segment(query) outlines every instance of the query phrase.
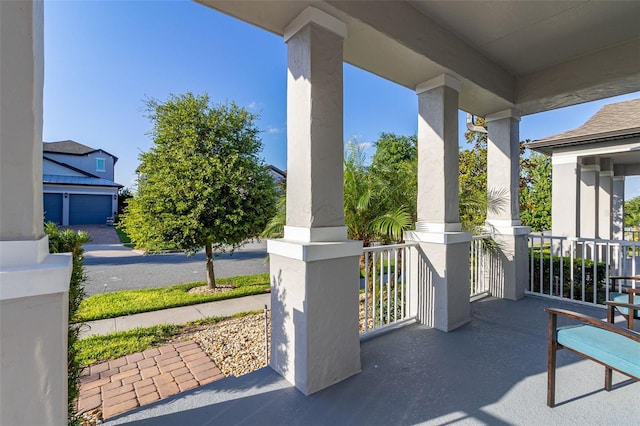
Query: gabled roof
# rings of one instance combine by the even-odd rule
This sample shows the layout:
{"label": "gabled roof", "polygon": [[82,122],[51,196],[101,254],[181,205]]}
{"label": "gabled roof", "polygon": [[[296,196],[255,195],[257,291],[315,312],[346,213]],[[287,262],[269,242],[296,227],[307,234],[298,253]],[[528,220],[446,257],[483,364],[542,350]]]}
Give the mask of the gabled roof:
{"label": "gabled roof", "polygon": [[268,164],[267,167],[268,168],[276,174],[281,176],[284,179],[286,179],[287,175],[286,171],[284,171],[270,164]]}
{"label": "gabled roof", "polygon": [[114,158],[114,164],[118,159],[117,157],[101,149],[95,149],[71,140],[65,140],[67,141],[49,142],[43,142],[43,152],[56,153],[62,154],[77,155],[86,155],[95,152],[100,151]]}
{"label": "gabled roof", "polygon": [[623,139],[640,136],[640,98],[628,101],[605,105],[584,124],[576,129],[531,142],[527,144],[528,148],[535,149],[549,154],[553,149],[560,146],[577,145],[613,140]]}

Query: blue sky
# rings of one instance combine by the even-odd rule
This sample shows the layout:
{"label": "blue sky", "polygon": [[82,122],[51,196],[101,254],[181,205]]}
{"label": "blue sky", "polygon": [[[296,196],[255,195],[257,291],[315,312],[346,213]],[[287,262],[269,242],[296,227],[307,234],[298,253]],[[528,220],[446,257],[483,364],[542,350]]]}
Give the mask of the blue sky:
{"label": "blue sky", "polygon": [[[151,97],[163,101],[170,95],[190,91],[196,94],[207,92],[214,103],[235,102],[260,116],[257,123],[262,132],[264,160],[282,169],[286,169],[286,46],[282,38],[190,1],[50,1],[45,2],[45,70],[43,139],[47,142],[70,139],[95,148],[104,149],[119,158],[116,168],[116,181],[128,187],[133,187],[139,154],[153,146],[148,134],[151,124],[144,114],[144,99]],[[417,101],[415,92],[348,65],[344,66],[344,139],[356,138],[361,143],[374,142],[382,131],[412,136],[417,130]],[[538,139],[573,129],[581,125],[604,104],[640,97],[640,93],[633,94],[523,117],[520,126],[520,139]],[[640,185],[635,178],[628,178],[626,199],[640,195]],[[461,115],[461,138],[464,123]]]}

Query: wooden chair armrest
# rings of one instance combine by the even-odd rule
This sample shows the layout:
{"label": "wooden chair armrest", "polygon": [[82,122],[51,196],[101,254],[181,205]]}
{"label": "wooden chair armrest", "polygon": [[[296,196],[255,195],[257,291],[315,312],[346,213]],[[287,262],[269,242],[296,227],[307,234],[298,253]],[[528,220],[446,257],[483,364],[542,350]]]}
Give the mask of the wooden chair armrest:
{"label": "wooden chair armrest", "polygon": [[551,316],[562,316],[573,319],[626,337],[640,343],[640,333],[619,326],[612,323],[606,322],[596,318],[576,312],[561,309],[551,308],[545,308],[545,311]]}
{"label": "wooden chair armrest", "polygon": [[640,288],[623,288],[623,292],[633,294],[633,295],[640,294]]}
{"label": "wooden chair armrest", "polygon": [[640,276],[611,276],[610,275],[609,280],[629,280],[640,281]]}
{"label": "wooden chair armrest", "polygon": [[621,302],[613,301],[607,301],[603,302],[608,306],[613,307],[621,307],[630,309],[635,310],[640,310],[640,305],[638,304],[633,304]]}

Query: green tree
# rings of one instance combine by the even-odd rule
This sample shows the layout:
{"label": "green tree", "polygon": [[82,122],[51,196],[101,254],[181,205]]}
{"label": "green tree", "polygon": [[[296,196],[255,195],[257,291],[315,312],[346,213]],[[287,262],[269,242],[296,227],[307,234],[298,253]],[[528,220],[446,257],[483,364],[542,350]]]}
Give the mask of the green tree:
{"label": "green tree", "polygon": [[410,146],[410,139],[382,133],[380,141],[376,142],[377,151],[374,155],[374,164],[369,167],[366,163],[366,156],[360,145],[352,141],[348,142],[344,165],[344,198],[345,218],[349,239],[362,240],[365,247],[376,241],[387,243],[402,241],[403,231],[409,229],[412,223],[411,205],[415,213],[415,186],[411,189],[411,183],[416,181],[416,177],[410,178],[411,170],[411,154],[406,158],[406,153],[396,157],[394,164],[384,159],[390,152],[393,145],[404,145],[408,141]]}
{"label": "green tree", "polygon": [[374,144],[376,150],[373,156],[370,171],[383,188],[384,196],[382,202],[386,203],[383,209],[388,212],[398,212],[402,211],[410,216],[410,223],[415,223],[417,219],[417,137],[396,135],[392,133],[381,133],[378,139]]}
{"label": "green tree", "polygon": [[[471,149],[461,149],[459,153],[459,210],[460,220],[463,230],[475,233],[485,224],[489,196],[487,189],[487,133],[468,130],[464,135],[467,144],[471,145]],[[476,118],[476,126],[487,128],[486,122],[481,118]]]}
{"label": "green tree", "polygon": [[208,94],[196,96],[187,93],[179,96],[172,95],[164,104],[150,98],[146,103],[147,111],[153,124],[151,135],[155,144],[149,151],[140,155],[138,193],[130,201],[123,221],[125,230],[137,247],[146,248],[167,244],[193,253],[204,246],[206,254],[207,281],[210,288],[216,287],[212,253],[232,252],[248,238],[258,235],[275,212],[276,192],[274,182],[258,156],[262,146],[254,121],[256,116],[234,104],[210,105]]}
{"label": "green tree", "polygon": [[523,225],[532,227],[532,231],[543,231],[551,228],[551,214],[552,172],[551,157],[540,153],[532,152],[530,156],[522,162],[521,171],[520,217]]}
{"label": "green tree", "polygon": [[624,207],[624,227],[632,227],[636,228],[640,227],[640,195],[625,202]]}

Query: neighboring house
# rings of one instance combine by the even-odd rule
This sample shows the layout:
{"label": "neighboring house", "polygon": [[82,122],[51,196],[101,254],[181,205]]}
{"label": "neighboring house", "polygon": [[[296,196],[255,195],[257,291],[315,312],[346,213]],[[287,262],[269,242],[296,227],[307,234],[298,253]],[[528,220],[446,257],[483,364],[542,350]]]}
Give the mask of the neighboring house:
{"label": "neighboring house", "polygon": [[286,178],[287,176],[286,171],[284,171],[270,164],[265,167],[267,167],[272,178],[274,182],[278,187],[282,187],[286,182]]}
{"label": "neighboring house", "polygon": [[640,98],[631,100],[605,105],[584,124],[578,128],[526,144],[528,148],[552,156],[552,232],[554,236],[612,239],[623,240],[625,188],[625,176],[640,176]]}
{"label": "neighboring house", "polygon": [[107,217],[113,216],[117,212],[118,190],[124,186],[114,182],[114,166],[118,158],[103,150],[89,147],[70,140],[57,142],[43,142],[43,180],[44,218],[45,222],[51,221],[63,225],[105,224]]}

